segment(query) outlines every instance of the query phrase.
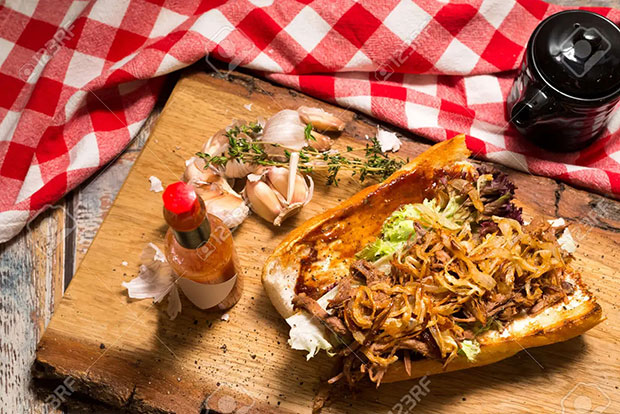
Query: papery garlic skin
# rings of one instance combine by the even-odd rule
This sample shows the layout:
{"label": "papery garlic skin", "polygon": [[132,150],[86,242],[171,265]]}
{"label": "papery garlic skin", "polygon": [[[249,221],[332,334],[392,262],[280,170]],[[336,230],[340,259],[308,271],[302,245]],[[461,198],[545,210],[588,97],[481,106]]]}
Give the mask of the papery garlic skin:
{"label": "papery garlic skin", "polygon": [[305,123],[311,123],[314,128],[320,131],[342,131],[345,127],[345,122],[320,108],[302,106],[297,109],[301,119]]}
{"label": "papery garlic skin", "polygon": [[205,168],[206,163],[205,163],[204,159],[197,157],[193,157],[188,160],[186,168],[183,175],[183,181],[193,185],[201,183],[210,183],[219,181],[220,178],[215,169],[210,167],[209,168]]}
{"label": "papery garlic skin", "polygon": [[150,191],[157,192],[162,192],[163,190],[162,182],[161,181],[158,177],[154,176],[150,176],[149,178],[150,186]]}
{"label": "papery garlic skin", "polygon": [[[212,156],[219,156],[224,155],[228,152],[229,146],[229,141],[226,135],[227,130],[241,123],[238,121],[234,121],[230,126],[215,133],[203,146],[202,151],[203,152]],[[223,175],[228,178],[242,178],[253,172],[257,166],[248,163],[244,163],[238,160],[229,160],[224,167],[218,167],[217,170]]]}
{"label": "papery garlic skin", "polygon": [[261,140],[266,143],[273,144],[277,144],[291,150],[298,151],[308,145],[305,136],[305,125],[302,123],[298,112],[293,110],[286,109],[278,112],[270,118],[266,122]]}
{"label": "papery garlic skin", "polygon": [[212,156],[221,155],[227,151],[229,144],[228,139],[226,135],[227,130],[230,126],[225,129],[221,129],[209,138],[203,146],[202,151]]}
{"label": "papery garlic skin", "polygon": [[223,175],[229,178],[242,178],[255,171],[256,165],[251,164],[242,162],[238,160],[229,160],[226,164],[224,168]]}
{"label": "papery garlic skin", "polygon": [[382,130],[378,125],[377,130],[376,138],[380,145],[381,150],[384,154],[389,151],[396,152],[400,149],[402,143],[395,133],[384,130]]}
{"label": "papery garlic skin", "polygon": [[153,243],[149,243],[143,250],[140,256],[141,265],[139,273],[137,277],[128,282],[122,282],[121,285],[127,289],[129,298],[141,299],[152,298],[155,303],[162,301],[166,295],[170,294],[168,300],[167,312],[171,320],[175,319],[177,315],[181,312],[181,304],[175,282],[178,278],[167,261],[163,252]]}

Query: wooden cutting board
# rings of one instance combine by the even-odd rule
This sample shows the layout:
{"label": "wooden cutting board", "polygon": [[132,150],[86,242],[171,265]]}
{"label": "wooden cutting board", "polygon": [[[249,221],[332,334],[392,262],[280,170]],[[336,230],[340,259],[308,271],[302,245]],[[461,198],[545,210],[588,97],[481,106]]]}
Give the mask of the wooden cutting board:
{"label": "wooden cutting board", "polygon": [[[161,193],[150,192],[148,178],[155,174],[165,185],[178,180],[184,169],[184,161],[193,155],[210,135],[229,124],[233,118],[252,120],[259,116],[267,117],[279,110],[306,105],[323,107],[348,122],[336,146],[363,145],[364,135],[374,135],[377,122],[246,75],[234,74],[227,80],[192,69],[180,79],[148,141],[70,285],[37,349],[35,376],[61,381],[68,376],[76,395],[84,394],[108,404],[140,412],[198,413],[205,407],[229,413],[234,406],[240,412],[308,413],[319,385],[330,373],[332,361],[324,354],[306,362],[304,353],[291,350],[287,344],[288,327],[272,307],[261,286],[260,273],[265,258],[292,228],[352,195],[362,187],[354,180],[343,179],[339,187],[325,187],[321,176],[314,177],[317,185],[313,201],[298,215],[280,228],[273,228],[254,215],[244,222],[234,236],[246,280],[245,292],[240,302],[229,312],[230,320],[222,321],[219,314],[201,312],[183,298],[183,313],[173,321],[169,320],[163,304],[153,305],[150,300],[130,300],[121,284],[137,275],[139,254],[145,244],[152,241],[161,246],[166,227],[161,215]],[[619,268],[620,203],[549,180],[509,170],[526,214],[566,218],[580,243],[576,262],[609,318],[586,335],[564,343],[533,349],[491,366],[429,377],[427,392],[417,380],[374,387],[365,384],[357,394],[338,394],[324,412],[406,413],[415,403],[417,412],[492,413],[561,412],[564,405],[570,413],[584,404],[607,408],[605,412],[620,412],[620,365],[617,352],[620,335],[620,314],[616,302],[620,288],[617,272]],[[398,130],[407,137],[399,155],[414,157],[429,146]]]}

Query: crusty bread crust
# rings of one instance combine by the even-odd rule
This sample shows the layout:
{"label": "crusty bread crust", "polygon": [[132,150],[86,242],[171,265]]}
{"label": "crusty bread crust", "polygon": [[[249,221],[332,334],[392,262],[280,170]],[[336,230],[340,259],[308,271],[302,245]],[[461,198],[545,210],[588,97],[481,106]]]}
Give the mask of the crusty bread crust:
{"label": "crusty bread crust", "polygon": [[[490,364],[509,357],[526,348],[535,347],[568,340],[583,333],[602,321],[602,310],[580,280],[578,274],[571,276],[578,287],[570,297],[569,305],[561,303],[547,309],[539,315],[514,320],[501,335],[496,331],[489,331],[478,338],[482,348],[474,363],[460,356],[446,366],[440,361],[427,359],[411,362],[411,376],[407,375],[404,364],[400,361],[390,366],[381,382],[392,382],[434,374]],[[445,167],[466,159],[470,154],[465,145],[465,137],[461,135],[450,140],[435,145],[400,169],[382,183],[364,189],[339,205],[309,220],[290,233],[269,257],[263,269],[262,280],[264,288],[277,311],[286,319],[294,314],[292,303],[295,287],[300,269],[300,261],[297,249],[313,231],[338,221],[345,211],[348,214],[364,214],[371,198],[383,196],[393,182],[404,179],[415,172],[425,171],[430,173],[433,169]],[[337,223],[346,228],[349,221]],[[385,212],[385,217],[391,213],[393,209]]]}

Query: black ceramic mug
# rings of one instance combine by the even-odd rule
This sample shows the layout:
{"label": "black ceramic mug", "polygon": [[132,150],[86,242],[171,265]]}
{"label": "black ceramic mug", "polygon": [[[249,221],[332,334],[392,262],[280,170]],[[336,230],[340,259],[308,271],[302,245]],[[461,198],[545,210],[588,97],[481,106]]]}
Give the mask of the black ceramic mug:
{"label": "black ceramic mug", "polygon": [[507,99],[507,116],[518,131],[539,146],[554,151],[566,152],[579,150],[593,142],[604,129],[620,97],[620,28],[612,22],[599,14],[580,10],[570,10],[555,14],[542,21],[530,37],[520,70]]}

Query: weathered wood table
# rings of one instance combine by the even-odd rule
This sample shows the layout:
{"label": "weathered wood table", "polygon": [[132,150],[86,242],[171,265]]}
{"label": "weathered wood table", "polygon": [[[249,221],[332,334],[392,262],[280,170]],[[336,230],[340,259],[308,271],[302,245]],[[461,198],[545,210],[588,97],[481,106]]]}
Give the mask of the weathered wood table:
{"label": "weathered wood table", "polygon": [[[145,125],[136,138],[123,153],[85,183],[39,217],[20,235],[0,247],[0,413],[42,413],[57,414],[63,412],[56,409],[50,399],[50,389],[45,387],[45,383],[33,384],[30,372],[36,346],[58,302],[110,207],[128,172],[149,135],[171,89],[167,88]],[[600,230],[613,234],[612,224],[606,217],[593,216],[590,223]],[[567,213],[571,212],[570,200],[561,200],[562,184],[558,184],[555,193],[559,204],[555,207]],[[87,411],[97,403],[91,401],[78,401],[78,406],[72,412]],[[588,1],[590,5],[620,7],[620,0],[608,1]],[[563,1],[558,3],[583,6],[585,1]],[[595,252],[601,254],[614,252]]]}

